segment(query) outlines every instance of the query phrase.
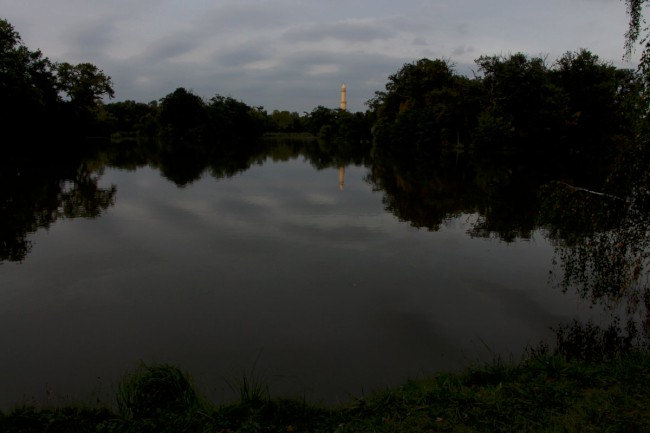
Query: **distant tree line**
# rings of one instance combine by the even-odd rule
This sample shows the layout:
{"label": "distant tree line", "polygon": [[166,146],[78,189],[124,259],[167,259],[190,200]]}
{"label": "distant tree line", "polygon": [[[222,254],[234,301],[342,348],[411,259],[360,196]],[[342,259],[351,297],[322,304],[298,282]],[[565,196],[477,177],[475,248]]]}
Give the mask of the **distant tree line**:
{"label": "distant tree line", "polygon": [[356,113],[319,106],[308,113],[281,111],[266,112],[263,107],[252,107],[234,98],[217,95],[207,100],[181,87],[158,100],[147,103],[131,101],[104,103],[104,97],[114,97],[111,78],[91,63],[72,64],[52,62],[39,51],[28,50],[8,20],[0,20],[0,114],[8,128],[20,133],[38,131],[44,136],[92,136],[161,139],[173,142],[193,141],[211,145],[247,143],[266,133],[308,133],[326,142],[373,143],[374,157],[404,159],[433,157],[443,149],[451,147],[487,154],[497,151],[535,151],[570,160],[578,155],[585,161],[611,157],[646,119],[648,101],[643,96],[643,78],[637,72],[612,66],[587,50],[568,52],[549,65],[545,59],[521,54],[478,57],[478,75],[471,78],[457,74],[451,61],[423,59],[405,65],[388,79],[385,89],[370,99],[366,113]]}
{"label": "distant tree line", "polygon": [[308,133],[322,140],[356,143],[373,143],[375,156],[396,157],[402,159],[430,157],[449,147],[461,147],[466,151],[489,153],[496,151],[526,151],[544,153],[566,161],[577,158],[585,162],[611,157],[645,122],[648,106],[642,93],[644,81],[638,72],[612,66],[587,50],[566,53],[550,65],[544,59],[519,53],[506,56],[482,56],[477,61],[479,75],[472,78],[456,74],[450,61],[423,59],[405,65],[388,79],[385,90],[377,93],[368,103],[368,111],[355,113],[319,106],[307,113],[274,110],[269,114],[261,107],[252,107],[231,97],[217,95],[208,101],[181,87],[159,100],[147,104],[130,101],[105,104],[106,132],[115,135],[199,140],[209,142],[249,141],[265,133]]}
{"label": "distant tree line", "polygon": [[178,88],[158,101],[152,101],[147,104],[130,100],[106,104],[106,132],[119,137],[166,138],[175,140],[190,139],[211,142],[246,142],[257,138],[266,133],[306,133],[325,140],[334,140],[352,142],[371,142],[371,124],[367,113],[352,113],[347,111],[318,106],[309,113],[300,114],[296,112],[275,110],[270,114],[262,107],[253,107],[231,97],[216,95],[207,101],[186,88]]}

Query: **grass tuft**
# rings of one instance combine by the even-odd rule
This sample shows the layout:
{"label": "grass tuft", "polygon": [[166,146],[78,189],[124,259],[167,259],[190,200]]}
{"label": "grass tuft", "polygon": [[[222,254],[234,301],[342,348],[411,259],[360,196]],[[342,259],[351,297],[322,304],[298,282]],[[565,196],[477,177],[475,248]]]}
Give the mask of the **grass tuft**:
{"label": "grass tuft", "polygon": [[193,385],[187,375],[175,366],[164,364],[141,364],[137,369],[126,376],[119,385],[117,396],[118,409],[124,419],[145,419],[156,418],[162,415],[169,416],[176,416],[195,413],[203,408],[202,399],[195,390]]}

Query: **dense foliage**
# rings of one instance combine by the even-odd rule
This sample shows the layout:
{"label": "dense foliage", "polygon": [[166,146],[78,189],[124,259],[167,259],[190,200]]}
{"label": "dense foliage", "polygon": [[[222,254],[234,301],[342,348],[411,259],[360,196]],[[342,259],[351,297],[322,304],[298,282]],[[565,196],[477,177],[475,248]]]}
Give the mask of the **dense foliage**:
{"label": "dense foliage", "polygon": [[53,63],[38,50],[32,51],[23,44],[19,35],[8,21],[0,18],[0,115],[5,126],[5,135],[11,137],[37,134],[41,137],[48,138],[53,134],[65,134],[65,136],[92,135],[97,129],[98,112],[101,108],[101,98],[104,96],[113,97],[112,80],[95,66],[88,63],[73,65],[66,62],[60,63]]}
{"label": "dense foliage", "polygon": [[369,105],[376,115],[374,130],[375,145],[383,150],[394,148],[396,152],[410,159],[415,155],[432,157],[444,147],[460,146],[480,152],[509,151],[531,151],[553,154],[556,159],[567,158],[577,155],[593,160],[612,155],[643,119],[648,104],[641,95],[642,80],[635,71],[617,69],[585,49],[574,52],[568,52],[549,66],[544,59],[518,53],[507,56],[482,56],[477,61],[481,75],[473,79],[458,75],[448,61],[423,59],[405,66],[397,73],[390,76],[385,91],[377,93]]}

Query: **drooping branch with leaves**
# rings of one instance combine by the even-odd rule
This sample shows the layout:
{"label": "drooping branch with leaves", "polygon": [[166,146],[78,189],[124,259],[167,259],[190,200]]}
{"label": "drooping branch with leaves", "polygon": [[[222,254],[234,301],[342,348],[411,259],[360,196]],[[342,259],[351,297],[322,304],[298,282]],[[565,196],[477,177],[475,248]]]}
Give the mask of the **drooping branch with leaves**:
{"label": "drooping branch with leaves", "polygon": [[650,84],[650,28],[646,25],[646,21],[643,15],[644,8],[647,6],[648,0],[625,0],[629,21],[628,28],[625,34],[625,58],[629,59],[639,44],[642,48],[639,66],[639,70],[642,72],[647,88]]}

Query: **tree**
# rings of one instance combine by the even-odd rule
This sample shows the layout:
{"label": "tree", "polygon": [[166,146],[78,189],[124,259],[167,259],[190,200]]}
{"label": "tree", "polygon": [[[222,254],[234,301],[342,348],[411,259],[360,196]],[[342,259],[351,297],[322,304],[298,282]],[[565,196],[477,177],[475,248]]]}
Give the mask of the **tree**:
{"label": "tree", "polygon": [[74,65],[65,62],[58,64],[53,63],[38,50],[32,52],[23,44],[19,35],[8,21],[0,19],[0,115],[8,127],[23,134],[28,131],[32,134],[54,132],[50,129],[55,128],[60,131],[67,127],[66,136],[75,135],[82,135],[94,126],[101,108],[101,98],[105,95],[113,98],[112,80],[95,66],[89,63]]}
{"label": "tree", "polygon": [[314,135],[318,136],[322,132],[326,134],[334,129],[337,121],[337,110],[328,108],[323,106],[318,106],[305,116],[304,120],[307,131]]}
{"label": "tree", "polygon": [[270,127],[275,132],[300,132],[301,128],[301,122],[300,115],[296,112],[274,110],[269,117]]}
{"label": "tree", "polygon": [[395,74],[390,76],[384,92],[378,92],[368,103],[376,119],[373,129],[375,152],[390,152],[396,158],[430,157],[440,152],[443,146],[459,144],[467,139],[468,123],[476,116],[472,114],[471,102],[473,89],[472,82],[465,77],[458,76],[454,71],[451,63],[445,60],[421,59],[413,63],[406,64]]}
{"label": "tree", "polygon": [[86,109],[90,110],[97,107],[101,103],[103,96],[114,97],[111,78],[93,64],[87,63],[81,63],[77,65],[72,65],[66,62],[56,64],[57,78],[57,89],[66,95],[70,102],[80,109]]}
{"label": "tree", "polygon": [[104,134],[106,114],[103,109],[102,99],[105,95],[112,98],[114,94],[111,78],[93,64],[87,63],[82,63],[75,65],[64,62],[56,65],[57,89],[63,98],[62,106],[66,124],[77,135],[85,136],[91,134]]}
{"label": "tree", "polygon": [[156,122],[157,104],[147,104],[130,100],[110,103],[104,106],[107,116],[107,123],[110,132],[122,135],[134,135],[152,137],[154,136],[157,128]]}
{"label": "tree", "polygon": [[385,92],[377,92],[375,98],[368,102],[369,107],[377,111],[379,118],[390,121],[395,120],[401,114],[413,109],[419,110],[440,102],[440,97],[444,92],[453,88],[457,77],[453,71],[453,65],[448,61],[439,59],[433,60],[424,58],[412,63],[406,64],[395,74],[389,76],[388,82],[385,86]]}
{"label": "tree", "polygon": [[56,65],[57,79],[57,89],[65,98],[65,112],[74,125],[77,130],[87,132],[96,128],[100,117],[107,117],[101,115],[103,106],[102,99],[105,95],[110,98],[114,97],[111,78],[93,64],[87,63],[82,63],[75,65],[64,62]]}
{"label": "tree", "polygon": [[[482,85],[484,95],[483,110],[480,117],[478,135],[479,140],[512,141],[513,145],[520,146],[524,145],[529,146],[537,142],[546,142],[551,132],[556,130],[564,119],[564,96],[561,89],[552,82],[550,71],[543,59],[538,57],[528,58],[523,52],[506,56],[482,56],[475,60],[483,74]],[[504,135],[495,137],[490,135],[495,133]]]}
{"label": "tree", "polygon": [[194,138],[200,136],[205,125],[207,117],[206,105],[202,98],[189,91],[181,87],[161,99],[158,114],[158,120],[161,127],[163,135],[169,135],[175,138],[190,136]]}
{"label": "tree", "polygon": [[618,136],[626,135],[637,126],[639,115],[646,104],[640,94],[641,88],[641,79],[634,71],[618,69],[612,65],[602,61],[588,50],[583,49],[575,52],[568,52],[556,61],[553,71],[555,81],[563,90],[567,98],[567,106],[565,135],[577,151],[587,150],[600,152],[594,157],[607,157],[602,152],[614,150],[613,140]]}
{"label": "tree", "polygon": [[219,141],[249,141],[258,137],[266,127],[267,116],[262,107],[252,107],[243,102],[230,97],[225,97],[221,95],[216,95],[209,100],[208,109],[211,132],[211,136]]}
{"label": "tree", "polygon": [[[8,21],[0,18],[0,115],[7,128],[24,131],[26,126],[43,123],[54,112],[59,101],[56,89],[56,78],[54,74],[54,66],[39,50],[31,51],[23,44],[20,36]],[[48,128],[39,128],[45,130]]]}

